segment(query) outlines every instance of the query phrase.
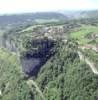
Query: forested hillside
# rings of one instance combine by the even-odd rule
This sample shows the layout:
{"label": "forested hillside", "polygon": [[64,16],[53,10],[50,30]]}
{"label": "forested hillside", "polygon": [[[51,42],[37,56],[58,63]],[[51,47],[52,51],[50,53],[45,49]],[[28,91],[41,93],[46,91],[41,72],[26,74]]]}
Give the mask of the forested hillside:
{"label": "forested hillside", "polygon": [[59,21],[62,20],[66,20],[67,17],[62,14],[55,12],[47,12],[45,13],[29,13],[14,15],[16,14],[10,15],[4,15],[0,16],[0,25],[4,26],[5,25],[14,26],[12,25],[17,26],[17,25],[21,26],[25,24],[29,25],[27,24],[40,23],[35,21],[37,20],[44,20],[42,21],[47,20],[46,23],[48,20],[52,20],[53,22],[53,18],[55,22],[55,20]]}
{"label": "forested hillside", "polygon": [[[41,69],[36,78],[37,79],[35,79],[38,84],[40,88],[43,93],[45,100],[96,100],[98,98],[97,95],[98,94],[97,83],[98,81],[97,76],[94,75],[87,64],[85,62],[81,62],[77,53],[77,43],[73,43],[73,41],[70,41],[66,44],[61,43],[58,45],[57,52],[53,57],[51,57],[47,62]],[[35,100],[40,100],[40,98],[37,93],[34,94]]]}

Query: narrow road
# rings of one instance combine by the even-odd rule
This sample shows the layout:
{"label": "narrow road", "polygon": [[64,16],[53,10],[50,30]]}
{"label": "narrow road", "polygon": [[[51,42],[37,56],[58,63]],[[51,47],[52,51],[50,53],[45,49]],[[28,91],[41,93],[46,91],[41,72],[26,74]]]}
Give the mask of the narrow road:
{"label": "narrow road", "polygon": [[32,90],[33,93],[33,88],[34,86],[36,90],[39,94],[42,100],[46,100],[42,92],[39,88],[37,84],[32,80],[29,79],[27,82],[27,83]]}
{"label": "narrow road", "polygon": [[80,58],[80,60],[81,60],[85,61],[88,66],[89,64],[89,66],[94,74],[98,75],[98,71],[94,63],[91,61],[86,57],[84,57],[84,55],[79,51],[78,50],[78,54]]}

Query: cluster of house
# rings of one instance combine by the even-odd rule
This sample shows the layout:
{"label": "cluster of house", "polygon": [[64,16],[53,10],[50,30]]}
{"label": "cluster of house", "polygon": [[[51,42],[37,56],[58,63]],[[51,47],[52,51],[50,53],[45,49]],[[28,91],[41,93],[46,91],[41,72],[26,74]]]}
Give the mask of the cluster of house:
{"label": "cluster of house", "polygon": [[47,27],[49,26],[43,27],[41,27],[33,31],[33,33],[35,33],[37,35],[44,36],[49,38],[53,38],[56,37],[54,38],[59,37],[64,37],[62,38],[67,37],[65,35],[66,31],[66,27],[63,25],[59,25],[57,26],[51,26]]}

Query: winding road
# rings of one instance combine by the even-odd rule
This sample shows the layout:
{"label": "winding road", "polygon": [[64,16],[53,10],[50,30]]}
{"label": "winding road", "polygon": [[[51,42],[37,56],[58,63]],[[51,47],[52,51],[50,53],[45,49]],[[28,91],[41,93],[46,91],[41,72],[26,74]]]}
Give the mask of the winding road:
{"label": "winding road", "polygon": [[33,93],[33,86],[36,90],[36,92],[38,92],[42,100],[46,100],[42,92],[39,88],[37,84],[35,84],[37,83],[32,80],[30,78],[27,82],[27,83],[32,90]]}
{"label": "winding road", "polygon": [[98,75],[98,71],[94,63],[91,61],[86,57],[79,51],[77,51],[79,56],[80,60],[85,61],[88,66],[89,64],[89,66],[94,74]]}

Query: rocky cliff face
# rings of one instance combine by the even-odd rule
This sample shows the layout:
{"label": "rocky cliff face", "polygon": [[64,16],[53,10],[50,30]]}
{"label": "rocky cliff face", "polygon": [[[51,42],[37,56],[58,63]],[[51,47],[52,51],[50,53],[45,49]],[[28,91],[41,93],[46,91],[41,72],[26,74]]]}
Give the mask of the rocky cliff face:
{"label": "rocky cliff face", "polygon": [[12,52],[16,52],[16,46],[14,42],[15,41],[8,40],[3,41],[5,42],[4,45],[4,47],[11,51]]}
{"label": "rocky cliff face", "polygon": [[17,48],[16,50],[16,45],[14,40],[9,37],[7,33],[7,36],[5,33],[4,35],[0,37],[0,47],[2,47],[6,48],[10,51],[12,52],[16,52]]}
{"label": "rocky cliff face", "polygon": [[30,45],[31,44],[31,46],[32,47],[28,49],[24,54],[23,56],[22,54],[21,60],[22,68],[24,73],[30,76],[33,75],[37,75],[37,73],[40,69],[42,65],[46,63],[46,62],[50,57],[54,55],[55,51],[54,48],[56,44],[55,45],[55,41],[48,39],[42,38],[41,40],[40,38],[38,39],[32,40],[30,43],[30,44],[26,44],[26,45]]}

